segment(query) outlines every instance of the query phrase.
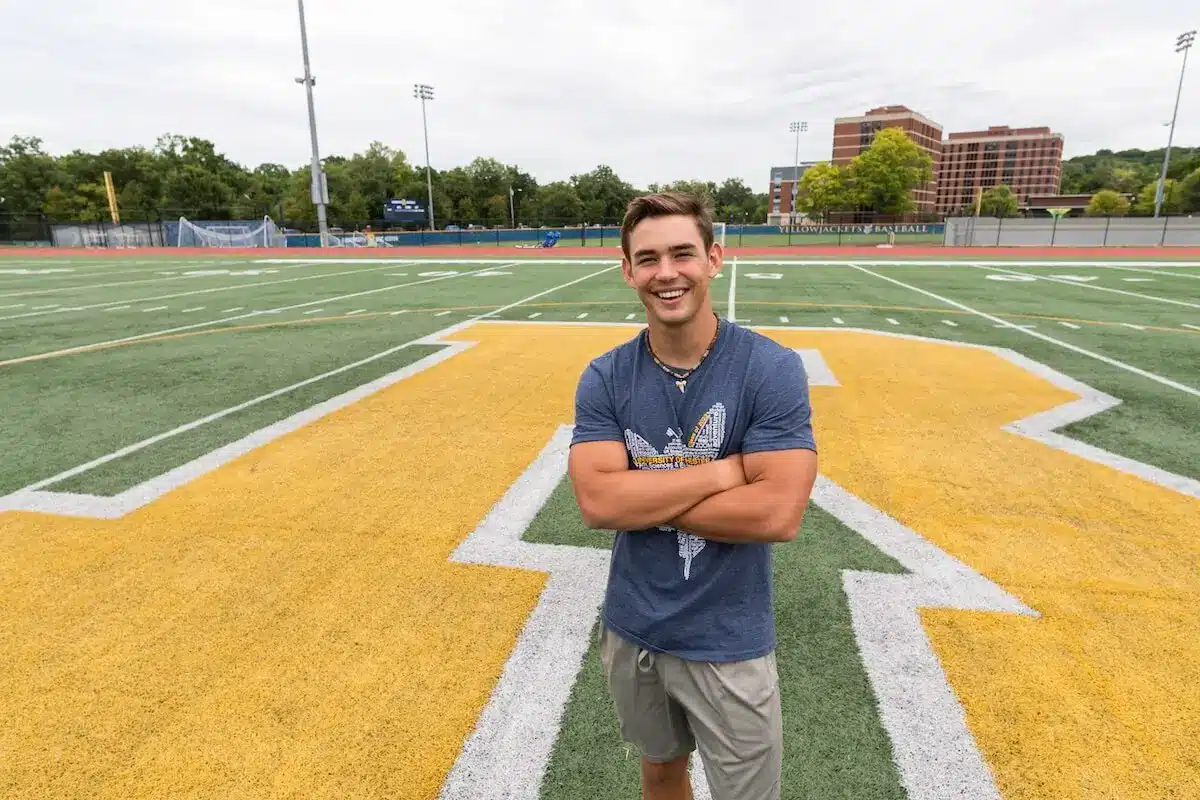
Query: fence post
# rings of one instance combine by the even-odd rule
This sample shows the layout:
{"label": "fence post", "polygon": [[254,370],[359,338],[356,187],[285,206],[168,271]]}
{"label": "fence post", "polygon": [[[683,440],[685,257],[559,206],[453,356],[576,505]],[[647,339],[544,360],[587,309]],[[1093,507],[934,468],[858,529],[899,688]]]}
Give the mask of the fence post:
{"label": "fence post", "polygon": [[999,217],[997,224],[997,233],[995,246],[999,248],[1000,244],[1003,222],[1003,217]]}
{"label": "fence post", "polygon": [[1052,233],[1050,242],[1050,246],[1053,247],[1055,242],[1057,223],[1059,217],[1055,214],[1053,217]]}
{"label": "fence post", "polygon": [[1109,228],[1111,224],[1111,216],[1106,216],[1106,226],[1103,237],[1102,242],[1102,247],[1105,247],[1107,243],[1107,237],[1109,232]]}
{"label": "fence post", "polygon": [[1165,241],[1168,223],[1170,217],[1164,214],[1163,219],[1162,233],[1160,237],[1160,242],[1159,246],[1161,247],[1165,245]]}

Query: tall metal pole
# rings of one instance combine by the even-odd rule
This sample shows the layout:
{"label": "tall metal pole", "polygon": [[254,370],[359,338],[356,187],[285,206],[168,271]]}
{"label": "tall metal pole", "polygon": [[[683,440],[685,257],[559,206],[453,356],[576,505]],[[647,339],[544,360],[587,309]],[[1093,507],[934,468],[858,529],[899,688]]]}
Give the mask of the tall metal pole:
{"label": "tall metal pole", "polygon": [[791,197],[790,224],[795,226],[796,206],[798,195],[799,168],[798,170],[799,159],[798,157],[799,147],[799,134],[803,131],[807,131],[807,122],[790,122],[789,129],[796,134],[795,141],[795,150],[793,178],[791,188]]}
{"label": "tall metal pole", "polygon": [[425,84],[414,84],[414,97],[419,98],[421,101],[424,137],[428,195],[429,221],[431,230],[436,230],[436,225],[434,219],[434,208],[432,191],[431,174],[425,101],[433,99],[433,87]]}
{"label": "tall metal pole", "polygon": [[304,73],[303,78],[297,78],[295,82],[304,84],[306,88],[307,103],[311,142],[311,198],[317,209],[318,227],[321,247],[328,247],[328,229],[325,199],[327,189],[320,162],[314,105],[313,88],[315,81],[311,73],[307,41],[303,0],[298,0],[298,4]]}
{"label": "tall metal pole", "polygon": [[1183,52],[1183,58],[1174,109],[1170,125],[1169,137],[1156,194],[1154,217],[1159,217],[1164,198],[1166,174],[1167,174],[1174,131],[1187,60],[1188,52],[1195,39],[1196,31],[1192,30],[1179,35],[1176,44],[1176,52]]}

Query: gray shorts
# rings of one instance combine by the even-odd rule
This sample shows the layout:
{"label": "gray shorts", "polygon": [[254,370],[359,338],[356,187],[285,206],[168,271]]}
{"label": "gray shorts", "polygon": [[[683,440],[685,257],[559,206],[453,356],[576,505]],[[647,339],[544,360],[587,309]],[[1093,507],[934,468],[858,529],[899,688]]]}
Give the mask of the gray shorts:
{"label": "gray shorts", "polygon": [[636,746],[647,761],[660,764],[678,759],[698,748],[714,800],[777,800],[781,794],[782,718],[775,654],[738,662],[699,662],[647,651],[601,625],[600,654],[620,722],[622,738]]}

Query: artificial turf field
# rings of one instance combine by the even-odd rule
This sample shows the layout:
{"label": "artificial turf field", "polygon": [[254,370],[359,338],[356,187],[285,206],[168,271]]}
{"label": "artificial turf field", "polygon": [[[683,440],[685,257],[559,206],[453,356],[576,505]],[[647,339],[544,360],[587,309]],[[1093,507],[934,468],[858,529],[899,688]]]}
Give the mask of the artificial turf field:
{"label": "artificial turf field", "polygon": [[[0,664],[0,797],[636,797],[638,760],[620,741],[593,642],[610,535],[583,528],[563,473],[575,382],[587,360],[634,334],[643,314],[610,255],[558,260],[247,255],[169,256],[132,251],[124,257],[0,257]],[[712,286],[717,311],[805,353],[823,473],[800,536],[775,548],[775,587],[786,739],[785,798],[1182,798],[1200,795],[1195,736],[1200,720],[1200,320],[1200,260],[1005,261],[739,257]]]}

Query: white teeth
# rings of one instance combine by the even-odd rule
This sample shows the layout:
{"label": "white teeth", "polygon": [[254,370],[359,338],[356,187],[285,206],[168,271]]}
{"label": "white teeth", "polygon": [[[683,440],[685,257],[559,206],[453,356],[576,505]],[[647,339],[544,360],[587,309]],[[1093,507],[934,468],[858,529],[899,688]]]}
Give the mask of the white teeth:
{"label": "white teeth", "polygon": [[656,294],[663,299],[673,299],[679,297],[684,293],[684,289],[678,289],[665,292],[660,292]]}

